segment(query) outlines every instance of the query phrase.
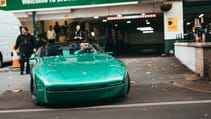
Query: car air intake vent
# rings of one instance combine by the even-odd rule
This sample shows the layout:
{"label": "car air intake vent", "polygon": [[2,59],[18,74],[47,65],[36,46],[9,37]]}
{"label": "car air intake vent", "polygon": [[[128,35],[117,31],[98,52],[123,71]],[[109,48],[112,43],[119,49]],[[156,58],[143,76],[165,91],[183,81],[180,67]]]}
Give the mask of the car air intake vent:
{"label": "car air intake vent", "polygon": [[97,89],[102,88],[114,86],[121,85],[122,83],[123,82],[119,82],[117,83],[113,83],[104,85],[94,86],[87,86],[79,87],[65,88],[47,88],[47,91],[71,91],[86,90]]}

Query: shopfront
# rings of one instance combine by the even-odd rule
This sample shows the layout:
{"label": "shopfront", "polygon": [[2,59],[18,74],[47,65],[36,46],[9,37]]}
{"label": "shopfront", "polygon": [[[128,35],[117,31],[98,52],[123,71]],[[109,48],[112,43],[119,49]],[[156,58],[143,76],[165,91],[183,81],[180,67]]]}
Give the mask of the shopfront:
{"label": "shopfront", "polygon": [[204,79],[211,79],[211,59],[210,55],[211,51],[211,8],[210,10],[211,5],[211,1],[209,0],[185,0],[184,5],[184,39],[182,39],[178,38],[178,42],[174,44],[175,46],[175,56],[184,64],[197,74]]}
{"label": "shopfront", "polygon": [[[124,52],[131,52],[140,54],[144,53],[157,52],[157,50],[159,54],[166,52],[167,54],[172,49],[173,43],[176,39],[176,34],[183,33],[183,29],[178,26],[184,26],[181,23],[181,15],[176,18],[176,23],[177,29],[169,31],[165,30],[167,29],[168,19],[173,18],[179,14],[174,14],[169,16],[168,12],[162,12],[160,9],[160,0],[138,0],[140,1],[134,0],[15,0],[5,0],[4,5],[1,6],[1,9],[8,10],[16,14],[17,17],[21,20],[23,25],[29,27],[31,33],[36,34],[44,34],[47,30],[50,25],[54,25],[57,20],[61,26],[64,25],[64,21],[67,21],[69,25],[69,23],[79,22],[83,24],[83,28],[87,33],[89,38],[92,38],[98,40],[103,38],[106,42],[108,49],[113,50],[119,53]],[[174,10],[181,7],[173,7]],[[183,4],[177,4],[180,6]],[[182,1],[175,1],[178,2]],[[125,51],[123,50],[128,49]]]}

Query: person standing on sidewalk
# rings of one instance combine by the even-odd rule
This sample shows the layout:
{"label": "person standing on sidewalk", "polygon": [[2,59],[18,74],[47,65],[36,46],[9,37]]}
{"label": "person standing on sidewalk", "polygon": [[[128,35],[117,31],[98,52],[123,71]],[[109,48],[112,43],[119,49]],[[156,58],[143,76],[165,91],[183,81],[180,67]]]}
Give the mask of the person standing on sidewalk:
{"label": "person standing on sidewalk", "polygon": [[56,38],[56,34],[51,24],[49,27],[49,30],[47,32],[47,36],[48,44],[50,44],[54,43]]}
{"label": "person standing on sidewalk", "polygon": [[26,74],[29,74],[30,73],[29,60],[30,57],[33,52],[36,51],[35,42],[35,41],[32,35],[28,32],[28,28],[26,27],[22,27],[21,29],[21,33],[17,38],[15,48],[16,50],[19,49],[20,59],[20,74],[23,75],[23,72],[25,68],[25,62],[27,63],[26,68]]}

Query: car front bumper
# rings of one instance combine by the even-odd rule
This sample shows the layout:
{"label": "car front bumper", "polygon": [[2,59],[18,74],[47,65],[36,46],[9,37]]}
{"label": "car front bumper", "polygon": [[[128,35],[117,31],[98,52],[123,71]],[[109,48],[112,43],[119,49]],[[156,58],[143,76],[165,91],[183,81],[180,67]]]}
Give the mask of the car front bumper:
{"label": "car front bumper", "polygon": [[82,90],[66,91],[51,91],[47,90],[43,91],[38,91],[37,93],[37,97],[38,101],[42,103],[46,103],[50,104],[51,103],[66,103],[83,102],[95,100],[98,100],[115,97],[121,96],[125,96],[127,91],[127,85],[124,83],[121,84],[113,86],[106,87],[93,89]]}

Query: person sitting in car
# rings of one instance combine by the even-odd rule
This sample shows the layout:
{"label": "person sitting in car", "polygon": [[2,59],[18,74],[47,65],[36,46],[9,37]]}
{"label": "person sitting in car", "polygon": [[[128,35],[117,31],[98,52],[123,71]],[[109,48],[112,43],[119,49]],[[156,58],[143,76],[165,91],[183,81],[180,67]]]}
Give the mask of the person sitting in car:
{"label": "person sitting in car", "polygon": [[91,51],[89,47],[89,43],[80,43],[80,49],[74,52],[74,54],[79,54],[86,53],[90,53]]}

